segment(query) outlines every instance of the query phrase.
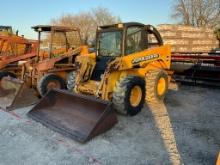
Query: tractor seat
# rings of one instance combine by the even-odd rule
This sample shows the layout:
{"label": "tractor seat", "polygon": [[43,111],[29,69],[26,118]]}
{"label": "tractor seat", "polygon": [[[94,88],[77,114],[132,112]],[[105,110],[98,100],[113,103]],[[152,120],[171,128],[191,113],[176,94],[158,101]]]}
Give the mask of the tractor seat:
{"label": "tractor seat", "polygon": [[110,62],[115,59],[113,58],[115,57],[107,57],[101,56],[103,57],[97,57],[96,64],[96,65],[93,71],[91,78],[91,80],[100,81],[101,79],[101,75],[104,74],[105,71],[109,62]]}

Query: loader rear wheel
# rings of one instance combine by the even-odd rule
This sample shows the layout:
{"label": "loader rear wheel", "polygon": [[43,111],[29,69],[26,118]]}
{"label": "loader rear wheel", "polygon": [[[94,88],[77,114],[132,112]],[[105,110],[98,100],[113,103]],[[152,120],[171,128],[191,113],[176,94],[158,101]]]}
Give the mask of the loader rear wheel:
{"label": "loader rear wheel", "polygon": [[43,96],[50,90],[53,89],[64,89],[66,88],[66,84],[64,80],[59,76],[55,74],[48,74],[44,76],[43,76],[40,81],[39,80],[37,87],[38,91],[42,97]]}
{"label": "loader rear wheel", "polygon": [[165,71],[161,70],[151,70],[153,71],[149,71],[149,72],[146,76],[146,101],[149,102],[159,102],[163,101],[167,92],[168,88],[168,76]]}
{"label": "loader rear wheel", "polygon": [[119,80],[116,84],[113,95],[113,103],[114,107],[119,113],[128,115],[133,116],[139,113],[143,107],[144,103],[145,95],[145,80],[137,76],[130,76],[132,75],[128,76]]}
{"label": "loader rear wheel", "polygon": [[67,77],[67,89],[72,92],[73,92],[75,84],[75,83],[77,72],[73,71],[69,73]]}
{"label": "loader rear wheel", "polygon": [[9,76],[13,78],[16,78],[16,75],[14,73],[5,71],[0,71],[0,82],[2,78]]}

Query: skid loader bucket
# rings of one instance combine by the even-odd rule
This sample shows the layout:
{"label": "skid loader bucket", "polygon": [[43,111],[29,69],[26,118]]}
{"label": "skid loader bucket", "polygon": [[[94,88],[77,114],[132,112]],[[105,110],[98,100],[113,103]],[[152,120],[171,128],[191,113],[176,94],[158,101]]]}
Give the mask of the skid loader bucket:
{"label": "skid loader bucket", "polygon": [[0,81],[0,108],[7,111],[13,110],[17,108],[19,108],[30,105],[35,103],[39,100],[36,95],[34,90],[32,89],[28,89],[28,88],[24,83],[23,81],[14,78],[6,77]]}
{"label": "skid loader bucket", "polygon": [[52,129],[53,130],[58,132],[65,136],[69,137],[73,139],[81,142],[85,142],[89,140],[97,135],[105,132],[114,126],[117,122],[117,117],[112,107],[112,103],[96,99],[92,97],[76,94],[71,93],[66,91],[58,90],[51,90],[28,114],[28,116],[35,120]]}

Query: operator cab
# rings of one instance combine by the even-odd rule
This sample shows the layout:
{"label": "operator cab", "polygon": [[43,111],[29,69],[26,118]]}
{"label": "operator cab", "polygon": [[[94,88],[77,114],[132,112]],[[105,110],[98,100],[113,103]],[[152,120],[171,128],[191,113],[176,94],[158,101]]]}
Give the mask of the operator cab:
{"label": "operator cab", "polygon": [[72,48],[73,49],[81,44],[81,38],[80,33],[78,28],[62,26],[41,25],[40,25],[39,25],[31,27],[33,28],[35,32],[38,32],[38,43],[39,41],[38,54],[39,56],[43,56],[45,58],[50,58],[58,56],[68,51],[68,49]]}
{"label": "operator cab", "polygon": [[92,80],[100,81],[101,79],[101,75],[104,74],[106,68],[109,62],[113,61],[116,58],[121,56],[128,55],[139,52],[152,47],[155,46],[160,46],[164,43],[163,42],[159,33],[154,27],[150,25],[146,25],[139,23],[132,22],[130,23],[121,23],[117,24],[98,27],[96,39],[96,51],[97,57],[96,64],[95,68],[91,77]]}

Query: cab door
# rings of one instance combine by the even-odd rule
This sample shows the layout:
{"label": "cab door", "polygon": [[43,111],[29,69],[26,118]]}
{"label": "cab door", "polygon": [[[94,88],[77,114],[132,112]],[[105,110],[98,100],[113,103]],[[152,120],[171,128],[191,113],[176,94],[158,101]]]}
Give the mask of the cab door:
{"label": "cab door", "polygon": [[142,51],[147,48],[147,37],[146,33],[145,28],[144,26],[131,26],[126,29],[125,45],[125,55],[127,55],[138,52]]}

